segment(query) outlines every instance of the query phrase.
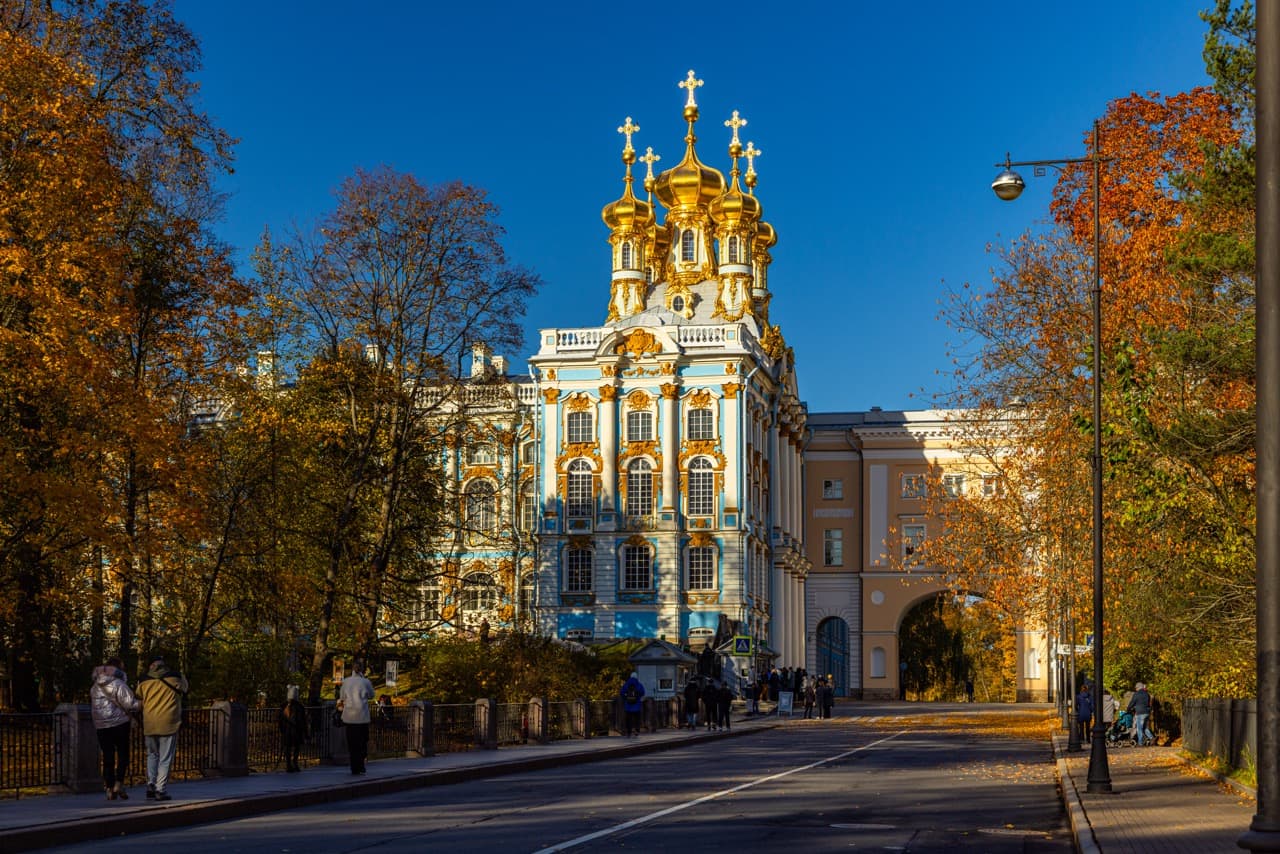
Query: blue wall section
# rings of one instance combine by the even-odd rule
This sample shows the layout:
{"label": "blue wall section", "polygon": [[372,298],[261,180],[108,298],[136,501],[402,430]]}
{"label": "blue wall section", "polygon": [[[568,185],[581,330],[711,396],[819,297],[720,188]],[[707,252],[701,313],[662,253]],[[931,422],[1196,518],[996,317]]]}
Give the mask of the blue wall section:
{"label": "blue wall section", "polygon": [[562,613],[558,615],[558,636],[563,638],[569,629],[585,629],[594,632],[595,618],[591,612],[580,612]]}
{"label": "blue wall section", "polygon": [[620,612],[615,615],[615,637],[650,638],[656,638],[658,633],[658,616],[656,612]]}
{"label": "blue wall section", "polygon": [[720,612],[689,612],[681,615],[681,638],[687,637],[690,628],[709,628],[714,631],[719,628]]}

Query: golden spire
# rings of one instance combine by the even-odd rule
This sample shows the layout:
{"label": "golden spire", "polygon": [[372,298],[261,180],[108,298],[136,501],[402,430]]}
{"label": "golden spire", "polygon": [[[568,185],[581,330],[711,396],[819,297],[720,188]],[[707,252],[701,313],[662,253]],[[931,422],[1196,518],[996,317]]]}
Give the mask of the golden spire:
{"label": "golden spire", "polygon": [[668,209],[679,208],[691,209],[704,206],[725,191],[726,186],[724,176],[716,170],[701,163],[696,156],[694,125],[698,118],[698,108],[695,97],[695,90],[705,82],[698,79],[694,71],[690,70],[686,79],[678,84],[679,88],[686,89],[688,94],[683,113],[689,127],[686,138],[687,148],[683,161],[659,175],[654,184],[655,195]]}
{"label": "golden spire", "polygon": [[661,156],[653,153],[653,147],[646,147],[646,154],[638,159],[646,164],[647,170],[644,182],[644,186],[647,192],[652,196],[655,183],[655,177],[653,171],[653,164],[661,160]]}
{"label": "golden spire", "polygon": [[635,161],[635,156],[634,149],[632,145],[632,135],[640,131],[640,126],[634,124],[631,117],[627,116],[623,125],[617,128],[617,132],[624,135],[626,141],[623,153],[623,160],[628,166],[628,173],[630,165]]}
{"label": "golden spire", "polygon": [[623,196],[618,200],[606,206],[602,212],[602,217],[611,229],[623,228],[637,222],[644,223],[653,217],[651,204],[635,198],[632,189],[633,180],[632,166],[637,160],[631,137],[641,129],[628,115],[623,125],[617,128],[618,133],[623,134],[626,140],[622,156],[625,167]]}
{"label": "golden spire", "polygon": [[724,126],[732,128],[732,139],[730,144],[729,153],[731,157],[735,159],[741,155],[742,149],[739,137],[739,129],[747,125],[747,120],[740,118],[739,111],[734,110],[730,119],[725,121]]}
{"label": "golden spire", "polygon": [[749,141],[747,147],[743,153],[747,160],[747,171],[744,177],[744,182],[747,186],[752,195],[757,182],[757,177],[754,167],[754,159],[763,153],[761,150],[755,149],[753,142]]}

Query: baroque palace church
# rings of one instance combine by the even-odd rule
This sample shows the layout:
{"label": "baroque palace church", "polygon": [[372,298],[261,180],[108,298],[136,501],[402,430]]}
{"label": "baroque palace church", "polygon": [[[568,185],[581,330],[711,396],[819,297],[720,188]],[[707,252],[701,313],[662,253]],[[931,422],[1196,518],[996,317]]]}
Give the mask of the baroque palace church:
{"label": "baroque palace church", "polygon": [[[758,149],[739,138],[745,122],[736,110],[723,124],[729,176],[701,161],[696,148],[700,81],[691,70],[684,81],[685,154],[673,167],[655,174],[653,148],[638,156],[631,140],[639,129],[628,116],[622,127],[623,192],[601,212],[609,234],[610,284],[602,326],[544,329],[528,376],[507,373],[505,361],[479,344],[473,351],[474,400],[490,426],[515,440],[458,447],[449,462],[468,530],[445,554],[456,589],[428,591],[427,603],[455,628],[531,626],[541,633],[579,642],[620,638],[660,639],[691,650],[747,653],[734,659],[736,673],[784,665],[832,676],[839,696],[897,698],[901,668],[896,631],[907,610],[942,591],[926,574],[905,579],[897,557],[930,534],[921,491],[928,472],[947,469],[949,489],[989,489],[990,483],[954,445],[953,415],[938,411],[809,413],[799,395],[795,354],[769,317],[771,253],[779,239],[756,196]],[[1041,700],[1047,695],[1051,655],[1042,631],[1018,633],[1018,697]],[[634,185],[642,167],[642,194]]]}

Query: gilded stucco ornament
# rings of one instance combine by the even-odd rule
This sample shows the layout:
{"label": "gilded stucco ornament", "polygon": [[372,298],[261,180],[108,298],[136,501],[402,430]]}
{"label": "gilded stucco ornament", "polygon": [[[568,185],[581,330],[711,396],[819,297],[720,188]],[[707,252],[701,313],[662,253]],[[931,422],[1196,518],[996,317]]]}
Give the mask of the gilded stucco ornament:
{"label": "gilded stucco ornament", "polygon": [[648,410],[652,405],[652,397],[645,391],[641,389],[636,389],[626,396],[627,405],[632,409],[641,410]]}
{"label": "gilded stucco ornament", "polygon": [[655,355],[663,351],[663,346],[661,340],[647,329],[638,328],[633,330],[625,337],[623,341],[615,345],[615,354],[622,355],[629,353],[641,358],[648,355]]}
{"label": "gilded stucco ornament", "polygon": [[584,393],[577,393],[567,400],[566,407],[570,412],[585,412],[589,411],[593,408],[594,402],[589,396]]}
{"label": "gilded stucco ornament", "polygon": [[608,385],[606,386],[600,386],[598,389],[601,401],[610,402],[617,400],[618,389],[616,386]]}

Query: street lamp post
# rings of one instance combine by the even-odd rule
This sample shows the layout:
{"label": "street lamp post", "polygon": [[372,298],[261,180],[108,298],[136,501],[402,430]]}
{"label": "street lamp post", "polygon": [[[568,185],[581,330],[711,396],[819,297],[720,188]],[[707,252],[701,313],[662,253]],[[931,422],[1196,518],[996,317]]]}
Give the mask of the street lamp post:
{"label": "street lamp post", "polygon": [[[1024,189],[1025,183],[1019,174],[1012,169],[1016,166],[1055,167],[1085,163],[1092,164],[1093,256],[1093,286],[1091,290],[1092,318],[1092,377],[1093,395],[1092,418],[1093,446],[1091,459],[1093,512],[1092,541],[1093,575],[1094,691],[1100,698],[1103,681],[1103,542],[1101,424],[1101,358],[1102,340],[1101,317],[1100,230],[1099,208],[1101,164],[1112,159],[1101,155],[1099,127],[1094,121],[1092,153],[1088,157],[1013,162],[1007,156],[1001,171],[992,183],[992,189],[1001,200],[1010,201],[1016,199]],[[1095,714],[1091,735],[1091,749],[1087,781],[1087,793],[1110,793],[1112,788],[1108,765],[1104,725],[1101,714]]]}

